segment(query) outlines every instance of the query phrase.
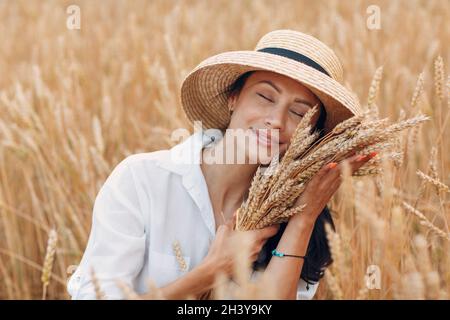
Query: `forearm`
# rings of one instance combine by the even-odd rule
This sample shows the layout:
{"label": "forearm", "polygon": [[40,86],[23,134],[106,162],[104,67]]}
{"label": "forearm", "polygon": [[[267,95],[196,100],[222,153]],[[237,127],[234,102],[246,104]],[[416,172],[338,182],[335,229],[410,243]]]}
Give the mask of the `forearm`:
{"label": "forearm", "polygon": [[[304,261],[304,259],[292,257],[272,257],[268,265],[265,270],[265,274],[273,285],[278,297],[282,299],[296,299],[297,287]],[[284,232],[277,246],[277,250],[284,253],[305,256],[307,249],[314,225],[314,222],[307,219],[299,219],[291,219],[288,223]]]}
{"label": "forearm", "polygon": [[[201,294],[213,288],[215,276],[215,269],[212,264],[202,263],[188,273],[163,287],[159,288],[161,290],[161,294],[164,299],[172,300],[183,299],[193,296],[195,298],[199,298]],[[140,297],[144,299],[149,299],[149,294],[145,294]]]}

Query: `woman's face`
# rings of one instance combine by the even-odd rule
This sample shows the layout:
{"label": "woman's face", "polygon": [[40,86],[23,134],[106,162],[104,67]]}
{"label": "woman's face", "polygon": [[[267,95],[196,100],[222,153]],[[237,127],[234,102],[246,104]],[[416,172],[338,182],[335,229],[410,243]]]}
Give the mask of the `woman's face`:
{"label": "woman's face", "polygon": [[[245,148],[246,159],[258,159],[257,162],[267,164],[276,153],[283,154],[287,149],[290,139],[299,123],[306,112],[320,101],[310,90],[300,83],[288,77],[269,71],[254,71],[247,79],[239,94],[230,97],[229,104],[233,111],[228,129],[242,129],[255,137],[253,146],[247,147],[243,144],[238,143],[238,149]],[[315,126],[321,113],[316,112],[310,123]]]}

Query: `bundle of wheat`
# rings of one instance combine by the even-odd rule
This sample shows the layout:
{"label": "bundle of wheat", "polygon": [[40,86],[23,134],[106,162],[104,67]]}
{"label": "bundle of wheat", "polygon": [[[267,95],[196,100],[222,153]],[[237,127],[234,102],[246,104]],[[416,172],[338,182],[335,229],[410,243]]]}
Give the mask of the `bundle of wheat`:
{"label": "bundle of wheat", "polygon": [[326,163],[343,161],[348,157],[357,153],[361,155],[368,155],[377,150],[379,154],[370,160],[352,175],[356,176],[375,175],[381,172],[381,158],[396,159],[395,142],[402,130],[415,127],[430,118],[421,114],[409,119],[390,124],[387,118],[382,119],[378,118],[377,113],[370,108],[361,115],[351,117],[337,125],[332,131],[320,138],[318,130],[312,131],[310,121],[319,108],[316,104],[302,119],[291,138],[290,145],[280,161],[276,155],[267,168],[259,167],[253,179],[247,200],[243,203],[237,214],[236,230],[249,230],[287,221],[293,215],[299,213],[304,209],[306,205],[295,205],[297,199],[305,189],[307,183]]}

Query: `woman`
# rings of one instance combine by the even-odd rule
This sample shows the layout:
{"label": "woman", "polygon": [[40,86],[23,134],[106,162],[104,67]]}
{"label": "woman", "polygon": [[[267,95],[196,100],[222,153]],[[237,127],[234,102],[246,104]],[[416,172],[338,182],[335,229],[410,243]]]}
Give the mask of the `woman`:
{"label": "woman", "polygon": [[[182,106],[190,122],[201,121],[202,127],[210,130],[197,132],[171,149],[129,156],[116,167],[101,188],[94,204],[92,228],[85,253],[80,264],[67,287],[73,299],[95,299],[94,286],[90,276],[93,268],[106,298],[117,299],[124,297],[115,280],[121,280],[140,294],[147,293],[147,279],[153,279],[167,299],[179,299],[189,295],[199,297],[211,288],[218,273],[231,274],[235,249],[230,243],[233,215],[246,198],[252,178],[260,164],[266,164],[276,154],[283,155],[289,144],[290,138],[303,115],[314,105],[320,105],[320,110],[311,120],[311,124],[323,134],[328,133],[338,122],[360,113],[359,104],[342,84],[342,69],[338,59],[331,49],[313,37],[292,30],[277,30],[262,36],[254,51],[226,52],[209,58],[198,65],[184,80],[181,90]],[[245,232],[251,240],[250,259],[269,276],[279,297],[286,299],[312,299],[325,267],[331,262],[324,231],[324,221],[332,222],[326,205],[341,183],[340,172],[342,164],[331,163],[323,167],[311,180],[296,204],[308,204],[303,214],[293,216],[286,224]],[[241,139],[237,139],[237,151],[244,154],[244,163],[236,161],[221,163],[205,161],[230,150],[229,143],[239,129],[246,134],[250,133],[256,142],[249,146]],[[371,158],[354,155],[348,159],[352,170],[356,170]],[[271,256],[269,252],[275,247],[278,251],[300,257],[285,257]]]}

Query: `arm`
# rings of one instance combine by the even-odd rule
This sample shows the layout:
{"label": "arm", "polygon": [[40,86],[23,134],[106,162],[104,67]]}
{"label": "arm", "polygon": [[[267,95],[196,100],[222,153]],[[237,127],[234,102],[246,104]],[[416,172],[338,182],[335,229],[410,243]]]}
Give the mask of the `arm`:
{"label": "arm", "polygon": [[[277,295],[282,299],[296,299],[298,282],[299,281],[304,260],[299,258],[287,257],[280,258],[278,257],[272,257],[267,267],[264,272],[268,274],[277,291]],[[277,249],[278,251],[296,255],[304,256],[305,255],[314,225],[314,221],[306,219],[291,219],[288,224],[278,244]]]}
{"label": "arm", "polygon": [[[278,251],[289,254],[305,256],[316,219],[325,206],[339,187],[342,179],[340,176],[343,164],[335,165],[326,165],[320,169],[318,173],[309,181],[304,191],[298,199],[295,205],[307,205],[303,212],[291,217],[277,247]],[[272,257],[265,271],[272,281],[280,298],[285,299],[296,299],[297,287],[304,261],[300,258],[290,257]],[[357,155],[349,158],[350,169],[354,172],[366,162],[370,159],[370,155],[362,158]]]}
{"label": "arm", "polygon": [[122,292],[115,281],[120,280],[130,286],[142,267],[144,261],[145,247],[145,241],[144,220],[142,214],[141,205],[145,199],[139,197],[137,193],[134,179],[127,160],[123,160],[112,172],[100,190],[95,201],[93,211],[92,226],[87,246],[80,263],[75,273],[70,279],[67,290],[73,299],[97,299],[92,278],[90,272],[93,268],[101,290],[106,299],[123,299]]}
{"label": "arm", "polygon": [[[216,270],[215,264],[206,262],[202,263],[186,274],[165,286],[158,289],[163,299],[174,300],[184,299],[190,296],[194,296],[197,300],[205,292],[213,288],[215,278]],[[140,296],[143,299],[150,299],[152,298],[150,294],[144,294]]]}
{"label": "arm", "polygon": [[[90,272],[93,267],[102,291],[107,299],[124,299],[124,294],[115,281],[119,280],[134,289],[133,284],[143,265],[146,247],[146,233],[143,212],[148,212],[150,199],[140,196],[134,179],[136,174],[130,167],[132,159],[128,158],[118,165],[113,171],[98,193],[94,204],[92,226],[87,246],[79,266],[71,277],[67,287],[69,293],[73,299],[96,299],[95,285]],[[161,288],[161,293],[165,299],[177,299],[191,295],[198,298],[213,287],[215,276],[220,273],[230,274],[234,253],[234,249],[230,244],[229,238],[232,233],[232,227],[222,225],[218,229],[214,240],[204,261],[190,272]],[[262,239],[272,237],[278,228],[273,226],[255,231],[248,231],[248,234],[254,234],[252,244],[253,252],[256,257],[262,246]],[[143,299],[150,296],[143,293]]]}
{"label": "arm", "polygon": [[[213,242],[210,247],[207,255],[201,263],[201,264],[188,273],[165,286],[159,289],[163,298],[168,299],[182,299],[193,295],[196,299],[200,299],[202,295],[206,293],[214,287],[216,276],[220,274],[227,276],[232,275],[234,264],[234,259],[236,258],[235,249],[235,241],[231,238],[235,235],[233,228],[234,218],[226,224],[219,226]],[[250,242],[250,250],[249,254],[252,261],[256,260],[256,258],[265,240],[276,234],[278,226],[272,226],[257,230],[244,231],[245,235]],[[142,298],[151,298],[151,295],[143,295]]]}

